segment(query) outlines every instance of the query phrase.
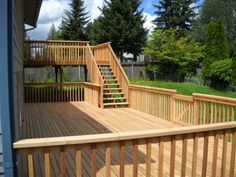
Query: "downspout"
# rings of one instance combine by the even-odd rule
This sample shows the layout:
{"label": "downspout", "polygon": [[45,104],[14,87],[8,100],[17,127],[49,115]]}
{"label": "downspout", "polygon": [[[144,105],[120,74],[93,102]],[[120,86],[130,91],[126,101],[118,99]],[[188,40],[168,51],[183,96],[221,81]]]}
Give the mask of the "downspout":
{"label": "downspout", "polygon": [[13,36],[12,32],[13,28],[13,0],[1,0],[0,3],[1,10],[0,11],[0,22],[1,26],[0,39],[1,39],[0,44],[0,51],[1,55],[0,64],[0,94],[1,99],[0,101],[2,133],[3,158],[4,166],[4,177],[12,177],[16,175],[14,172],[15,160],[13,152],[13,148],[12,145],[14,132],[12,132],[14,129],[14,118],[12,101],[13,99],[12,88],[13,84],[12,65],[12,50]]}

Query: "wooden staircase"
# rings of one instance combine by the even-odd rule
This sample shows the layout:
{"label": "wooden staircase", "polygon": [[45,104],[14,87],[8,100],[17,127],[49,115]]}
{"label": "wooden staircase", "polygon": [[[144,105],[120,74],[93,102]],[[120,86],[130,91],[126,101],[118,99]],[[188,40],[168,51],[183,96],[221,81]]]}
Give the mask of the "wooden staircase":
{"label": "wooden staircase", "polygon": [[98,66],[104,81],[103,88],[103,104],[104,108],[112,108],[123,107],[127,107],[128,105],[127,99],[122,91],[122,88],[121,88],[116,76],[112,70],[109,65],[100,65]]}

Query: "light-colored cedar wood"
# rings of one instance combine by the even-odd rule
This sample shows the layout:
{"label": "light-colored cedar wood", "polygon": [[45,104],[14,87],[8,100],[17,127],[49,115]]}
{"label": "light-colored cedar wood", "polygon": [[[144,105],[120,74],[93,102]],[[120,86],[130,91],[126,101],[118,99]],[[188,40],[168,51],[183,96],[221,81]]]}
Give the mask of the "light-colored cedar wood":
{"label": "light-colored cedar wood", "polygon": [[60,162],[61,172],[61,177],[65,177],[65,154],[63,146],[61,149],[60,156],[60,161],[61,163]]}
{"label": "light-colored cedar wood", "polygon": [[138,159],[139,161],[138,154],[138,142],[139,141],[135,140],[133,142],[133,177],[137,177],[138,175],[138,162],[139,164]]}
{"label": "light-colored cedar wood", "polygon": [[50,167],[50,156],[48,148],[45,148],[47,149],[43,149],[45,150],[44,153],[44,158],[45,160],[44,159],[45,163],[45,177],[50,177],[51,176]]}
{"label": "light-colored cedar wood", "polygon": [[91,159],[92,157],[91,162],[91,177],[96,177],[97,168],[96,165],[96,144],[92,144],[91,147]]}
{"label": "light-colored cedar wood", "polygon": [[176,146],[176,136],[172,136],[171,139],[171,149],[170,164],[170,177],[174,177],[175,175],[175,160]]}
{"label": "light-colored cedar wood", "polygon": [[205,133],[204,142],[203,149],[203,153],[202,168],[202,176],[205,177],[207,172],[207,166],[208,152],[208,146],[209,148],[208,144],[208,140],[209,136],[208,138],[208,133]]}
{"label": "light-colored cedar wood", "polygon": [[198,135],[196,134],[194,135],[193,144],[193,148],[192,163],[192,175],[190,176],[195,177],[196,177],[197,169],[197,163],[198,149]]}
{"label": "light-colored cedar wood", "polygon": [[228,134],[226,131],[225,131],[223,135],[223,144],[222,159],[221,173],[221,177],[224,177],[225,175],[226,167],[225,163],[226,164],[227,149]]}
{"label": "light-colored cedar wood", "polygon": [[233,130],[232,141],[231,154],[230,169],[230,176],[234,176],[235,174],[235,161],[236,155],[235,157],[236,153],[236,129]]}
{"label": "light-colored cedar wood", "polygon": [[109,143],[107,143],[106,146],[106,162],[105,160],[106,166],[106,177],[110,177],[111,175],[111,148]]}
{"label": "light-colored cedar wood", "polygon": [[82,170],[81,163],[82,163],[81,154],[81,150],[79,145],[77,145],[76,148],[76,177],[82,177],[82,172],[81,174]]}
{"label": "light-colored cedar wood", "polygon": [[219,138],[219,134],[215,133],[214,134],[214,140],[213,153],[212,168],[212,175],[211,173],[212,177],[215,177],[216,175],[217,160],[218,154],[218,148]]}
{"label": "light-colored cedar wood", "polygon": [[146,159],[146,177],[150,177],[151,175],[151,159],[152,147],[151,143],[147,138],[146,142],[147,140],[146,145],[146,154],[147,152]]}
{"label": "light-colored cedar wood", "polygon": [[184,136],[182,142],[182,160],[181,164],[182,162],[181,171],[181,177],[185,177],[186,175],[186,165],[187,151],[187,147],[188,141],[186,136]]}
{"label": "light-colored cedar wood", "polygon": [[158,162],[158,177],[163,177],[163,166],[164,152],[164,143],[162,139],[163,138],[159,138],[159,152],[158,157],[159,155]]}
{"label": "light-colored cedar wood", "polygon": [[119,153],[119,159],[120,173],[120,177],[124,177],[125,171],[125,145],[124,141],[121,141],[120,144],[120,151],[119,149],[120,153],[119,151],[120,155]]}
{"label": "light-colored cedar wood", "polygon": [[34,169],[33,156],[32,151],[30,148],[28,155],[28,169],[29,177],[34,177]]}
{"label": "light-colored cedar wood", "polygon": [[[177,128],[170,128],[159,130],[152,130],[152,127],[156,129],[161,127],[170,126],[171,123],[142,113],[129,108],[104,110],[83,102],[84,103],[47,103],[27,104],[23,107],[28,108],[25,120],[29,126],[28,127],[23,124],[23,129],[28,129],[30,134],[25,137],[43,137],[43,139],[31,139],[31,143],[37,143],[42,150],[51,145],[50,152],[53,152],[53,148],[58,146],[73,147],[79,144],[85,145],[98,144],[97,148],[107,143],[114,142],[114,146],[112,146],[111,161],[111,176],[119,176],[119,147],[118,142],[124,140],[128,144],[134,141],[134,139],[140,140],[139,143],[138,154],[140,155],[138,176],[146,176],[146,163],[147,153],[144,139],[149,138],[157,139],[161,138],[164,146],[162,166],[164,171],[160,175],[169,175],[169,170],[171,146],[171,136],[176,136],[175,155],[175,175],[180,177],[181,173],[183,150],[183,134],[188,137],[187,159],[186,170],[186,176],[191,176],[191,167],[192,161],[196,159],[196,165],[197,168],[196,175],[201,177],[201,172],[202,164],[197,162],[202,162],[203,156],[203,148],[199,148],[199,152],[193,159],[188,157],[192,156],[194,143],[192,142],[194,133],[199,133],[199,147],[202,147],[204,143],[204,132],[209,132],[209,134],[226,130],[231,130],[235,129],[235,123],[227,123],[211,125],[184,127],[174,126]],[[105,147],[102,151],[98,150],[96,153],[97,176],[105,176],[106,172],[105,155]],[[83,152],[81,172],[84,176],[91,176],[91,153],[89,152]],[[72,177],[76,162],[74,158],[76,154],[66,151],[66,170]],[[133,153],[129,146],[127,146],[125,160],[125,174],[132,176],[132,160]],[[55,174],[60,174],[60,158],[56,159],[54,154],[50,153],[51,176],[55,176]],[[214,141],[213,137],[209,137],[209,148],[207,162],[207,166],[212,167]],[[158,158],[155,154],[153,155],[151,175],[157,176],[156,171],[158,171],[159,162]],[[231,163],[228,157],[226,160],[226,176],[229,176],[229,167]],[[152,149],[151,153],[159,152],[158,144],[152,143]],[[219,139],[218,151],[222,152],[223,146],[223,140]],[[107,133],[101,135],[71,136],[68,135],[76,135],[93,134],[95,133]],[[231,142],[228,142],[227,148],[227,152],[231,152]],[[217,163],[217,174],[221,169],[221,163]],[[217,160],[222,162],[222,153],[219,153]],[[39,160],[36,158],[33,163],[38,164]],[[210,170],[207,170],[207,176],[211,176]],[[63,136],[58,138],[45,138],[48,136],[52,137]],[[84,112],[75,111],[77,108]],[[86,117],[85,113],[93,117]],[[21,140],[25,143],[29,140]],[[59,167],[54,165],[59,163]],[[135,132],[126,132],[135,130]],[[87,148],[84,146],[83,151]],[[118,132],[113,134],[110,132]],[[231,136],[231,131],[228,132]],[[41,146],[39,141],[42,141]],[[43,148],[42,144],[46,146]]]}

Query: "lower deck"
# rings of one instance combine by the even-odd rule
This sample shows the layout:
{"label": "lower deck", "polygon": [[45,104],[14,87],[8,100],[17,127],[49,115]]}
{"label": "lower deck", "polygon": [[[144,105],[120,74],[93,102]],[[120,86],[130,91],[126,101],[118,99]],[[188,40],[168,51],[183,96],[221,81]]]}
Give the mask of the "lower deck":
{"label": "lower deck", "polygon": [[[56,137],[67,136],[97,134],[145,130],[180,127],[178,125],[158,118],[129,108],[113,109],[101,109],[93,106],[85,102],[72,102],[68,103],[28,103],[24,105],[22,129],[22,139],[31,138]],[[208,144],[209,144],[207,159],[207,176],[212,176],[212,170],[215,157],[219,163],[215,164],[217,170],[216,177],[221,175],[221,167],[223,148],[223,141],[220,139],[218,145],[219,149],[217,157],[213,154],[214,138],[209,136]],[[76,176],[75,161],[76,161],[74,149],[69,149],[65,154],[65,176]],[[146,168],[147,150],[145,145],[138,145],[138,176],[146,176]],[[151,144],[151,176],[157,176],[158,172],[158,161],[160,158],[158,152],[160,147],[158,142],[153,141]],[[170,176],[171,162],[171,148],[172,144],[165,141],[163,155],[163,172],[164,176]],[[182,149],[182,141],[176,140],[175,147],[175,151],[174,176],[181,176],[181,165],[183,152]],[[50,152],[50,172],[53,177],[60,176],[61,172],[60,167],[60,151]],[[125,147],[125,176],[132,176],[133,170],[133,147],[128,143]],[[105,149],[102,145],[97,152],[96,160],[97,176],[106,176],[105,159]],[[111,146],[111,176],[120,176],[119,169],[119,146]],[[91,148],[82,151],[82,176],[91,176]],[[34,168],[35,176],[45,176],[44,171],[44,158],[42,152],[35,153]],[[198,150],[197,154],[198,160],[196,166],[197,171],[196,176],[202,176],[204,140],[199,137],[198,144]],[[193,140],[187,140],[188,146],[186,153],[186,176],[191,176],[193,153]],[[27,165],[27,156],[22,155],[20,158],[20,176],[28,176]],[[225,162],[225,176],[229,176],[230,157],[230,153],[227,153]],[[228,152],[231,152],[231,143],[227,141]]]}

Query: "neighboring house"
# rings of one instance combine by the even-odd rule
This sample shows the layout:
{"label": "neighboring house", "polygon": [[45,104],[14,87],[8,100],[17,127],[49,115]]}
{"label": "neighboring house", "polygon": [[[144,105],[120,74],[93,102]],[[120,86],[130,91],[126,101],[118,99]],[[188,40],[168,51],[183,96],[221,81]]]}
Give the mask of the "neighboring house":
{"label": "neighboring house", "polygon": [[0,82],[0,123],[1,127],[0,134],[0,176],[4,176],[9,177],[16,176],[15,169],[17,168],[13,168],[17,165],[15,158],[12,148],[12,143],[17,140],[18,140],[20,136],[19,129],[23,103],[23,53],[24,31],[24,25],[26,24],[35,28],[37,21],[42,0],[0,0],[0,26],[1,24],[0,33]]}

